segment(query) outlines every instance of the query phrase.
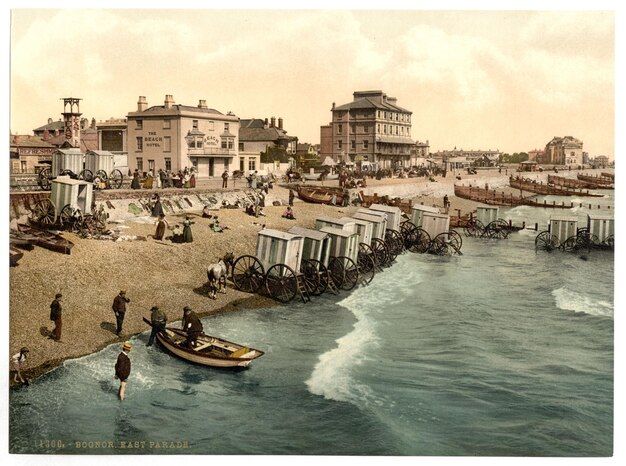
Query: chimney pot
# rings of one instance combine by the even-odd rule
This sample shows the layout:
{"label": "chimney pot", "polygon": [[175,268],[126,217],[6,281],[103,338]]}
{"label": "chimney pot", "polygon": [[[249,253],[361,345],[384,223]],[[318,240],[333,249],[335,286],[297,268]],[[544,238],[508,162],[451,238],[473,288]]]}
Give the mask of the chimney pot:
{"label": "chimney pot", "polygon": [[282,117],[279,117],[278,120],[278,127],[281,131],[283,128],[283,121]]}
{"label": "chimney pot", "polygon": [[206,102],[206,100],[201,100],[203,99],[199,100],[198,108],[206,109],[208,108]]}
{"label": "chimney pot", "polygon": [[147,108],[147,101],[145,96],[139,96],[137,104],[137,110],[138,112],[142,112],[146,110]]}
{"label": "chimney pot", "polygon": [[53,123],[53,119],[52,118],[48,118],[48,124],[49,124]]}
{"label": "chimney pot", "polygon": [[273,128],[276,126],[276,119],[275,117],[271,117],[271,122],[270,127]]}

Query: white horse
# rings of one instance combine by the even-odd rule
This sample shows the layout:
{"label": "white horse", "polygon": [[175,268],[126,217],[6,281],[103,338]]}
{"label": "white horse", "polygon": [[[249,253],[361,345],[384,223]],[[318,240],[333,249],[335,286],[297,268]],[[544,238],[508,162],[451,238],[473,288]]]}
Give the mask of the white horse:
{"label": "white horse", "polygon": [[234,254],[232,252],[227,254],[216,263],[212,264],[207,267],[207,274],[209,289],[209,298],[216,299],[217,292],[226,293],[226,279],[229,270],[229,266],[233,265]]}

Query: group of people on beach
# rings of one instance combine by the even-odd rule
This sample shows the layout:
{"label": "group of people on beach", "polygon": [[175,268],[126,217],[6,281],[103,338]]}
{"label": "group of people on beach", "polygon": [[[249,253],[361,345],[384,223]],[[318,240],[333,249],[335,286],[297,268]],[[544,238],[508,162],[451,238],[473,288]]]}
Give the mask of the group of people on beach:
{"label": "group of people on beach", "polygon": [[196,184],[196,176],[194,168],[189,169],[185,166],[184,170],[178,170],[178,172],[173,172],[169,170],[165,170],[159,169],[156,176],[152,168],[146,172],[141,173],[136,168],[132,174],[131,189],[173,188],[195,188]]}

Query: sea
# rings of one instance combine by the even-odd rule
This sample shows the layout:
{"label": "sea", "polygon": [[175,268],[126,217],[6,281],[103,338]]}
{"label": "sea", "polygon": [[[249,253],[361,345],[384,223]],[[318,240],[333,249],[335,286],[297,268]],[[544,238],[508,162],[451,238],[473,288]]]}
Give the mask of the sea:
{"label": "sea", "polygon": [[[157,345],[146,347],[149,331],[131,338],[132,371],[123,403],[117,397],[118,382],[114,378],[114,364],[121,347],[117,343],[89,356],[67,361],[25,387],[9,391],[9,449],[10,453],[64,455],[200,454],[205,455],[303,455],[491,457],[607,457],[614,452],[614,254],[610,251],[535,251],[534,238],[547,227],[549,215],[575,215],[583,227],[589,207],[560,210],[500,207],[499,217],[539,228],[519,231],[504,239],[463,238],[462,255],[442,256],[406,252],[367,285],[339,295],[326,294],[311,301],[204,317],[205,332],[266,351],[244,371],[228,371],[192,365],[173,357]],[[612,192],[592,201],[605,207],[613,204]]]}

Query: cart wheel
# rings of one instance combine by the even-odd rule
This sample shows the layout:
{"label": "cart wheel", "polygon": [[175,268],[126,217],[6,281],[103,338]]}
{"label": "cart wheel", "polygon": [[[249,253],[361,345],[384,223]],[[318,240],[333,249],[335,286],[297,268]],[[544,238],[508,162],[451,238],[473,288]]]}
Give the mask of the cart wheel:
{"label": "cart wheel", "polygon": [[97,177],[104,181],[106,181],[108,178],[108,174],[103,170],[97,170],[94,175],[94,177]]}
{"label": "cart wheel", "polygon": [[459,254],[462,247],[462,238],[460,234],[454,230],[450,230],[449,232],[448,230],[448,236],[449,242],[455,249]]}
{"label": "cart wheel", "polygon": [[579,249],[585,249],[589,250],[594,247],[600,246],[600,241],[596,234],[590,234],[586,228],[582,235],[581,233],[577,234],[576,238],[576,242]]}
{"label": "cart wheel", "polygon": [[483,224],[478,219],[473,219],[471,223],[464,228],[464,232],[465,236],[470,237],[481,237],[484,233],[485,228]]}
{"label": "cart wheel", "polygon": [[411,252],[418,253],[425,253],[429,248],[431,240],[430,236],[427,231],[421,228],[417,228],[415,232],[416,237],[414,243],[410,249]]}
{"label": "cart wheel", "polygon": [[398,249],[396,244],[396,240],[395,236],[391,232],[391,230],[387,230],[385,237],[385,243],[387,247],[387,259],[388,263],[392,263],[396,258],[398,254]]}
{"label": "cart wheel", "polygon": [[395,249],[396,256],[404,252],[404,241],[402,236],[399,231],[391,230],[386,230],[386,236],[385,241],[388,237],[392,238],[392,243]]}
{"label": "cart wheel", "polygon": [[434,237],[430,244],[429,248],[429,252],[433,254],[442,256],[450,254],[450,247],[448,243],[448,233],[440,233]]}
{"label": "cart wheel", "polygon": [[79,177],[79,176],[69,169],[65,169],[60,172],[60,176],[68,176],[72,179],[78,179]]}
{"label": "cart wheel", "polygon": [[373,255],[365,255],[359,254],[357,259],[358,271],[358,276],[362,284],[368,285],[373,279],[375,275],[376,271],[376,264]]}
{"label": "cart wheel", "polygon": [[404,248],[410,250],[414,243],[418,240],[417,235],[417,228],[411,221],[407,221],[401,224],[401,233],[403,238]]}
{"label": "cart wheel", "polygon": [[561,249],[568,252],[573,252],[581,248],[577,241],[578,238],[576,236],[572,236],[572,237],[567,238],[560,246]]}
{"label": "cart wheel", "polygon": [[93,182],[94,178],[92,170],[86,169],[79,173],[78,177],[80,180],[84,180],[89,182]]}
{"label": "cart wheel", "polygon": [[375,257],[376,264],[381,267],[387,265],[388,262],[392,262],[389,260],[388,249],[386,243],[382,240],[378,238],[373,238],[371,243],[371,247]]}
{"label": "cart wheel", "polygon": [[44,190],[50,190],[51,188],[51,168],[47,167],[45,168],[44,168],[39,171],[37,181],[39,186]]}
{"label": "cart wheel", "polygon": [[276,264],[269,268],[265,278],[266,288],[269,296],[283,303],[287,303],[294,299],[298,292],[298,284],[295,272],[288,266],[284,264]]}
{"label": "cart wheel", "polygon": [[551,251],[559,247],[559,241],[557,237],[553,235],[548,231],[544,231],[539,233],[535,239],[535,250],[543,249],[547,251]]}
{"label": "cart wheel", "polygon": [[358,280],[358,268],[352,259],[344,256],[340,256],[338,257],[333,257],[329,265],[330,274],[337,287],[343,290],[348,291],[352,290],[356,285]]}
{"label": "cart wheel", "polygon": [[238,290],[250,293],[256,293],[264,283],[265,272],[263,266],[255,256],[245,255],[236,259],[235,263],[233,264],[232,279],[235,286]]}
{"label": "cart wheel", "polygon": [[376,268],[380,270],[381,269],[379,265],[376,261],[376,257],[373,250],[371,246],[365,243],[359,243],[359,248],[358,257],[365,256],[370,256],[373,258]]}
{"label": "cart wheel", "polygon": [[122,172],[118,169],[115,169],[111,172],[110,177],[110,183],[111,187],[115,189],[119,189],[122,187],[123,181],[123,176]]}
{"label": "cart wheel", "polygon": [[504,239],[508,237],[509,232],[508,227],[508,223],[503,220],[499,219],[489,223],[485,229],[484,236],[491,238]]}
{"label": "cart wheel", "polygon": [[60,213],[60,220],[62,225],[67,228],[68,227],[73,230],[73,225],[76,223],[83,223],[83,217],[82,213],[80,209],[74,208],[68,204],[63,207]]}
{"label": "cart wheel", "polygon": [[300,271],[303,275],[303,279],[306,287],[309,294],[317,296],[323,293],[324,290],[321,289],[321,277],[319,272],[318,265],[317,261],[311,260],[303,260],[301,264]]}
{"label": "cart wheel", "polygon": [[57,215],[56,208],[53,202],[49,199],[43,199],[36,203],[33,209],[33,219],[45,225],[51,225],[55,223],[57,219]]}

